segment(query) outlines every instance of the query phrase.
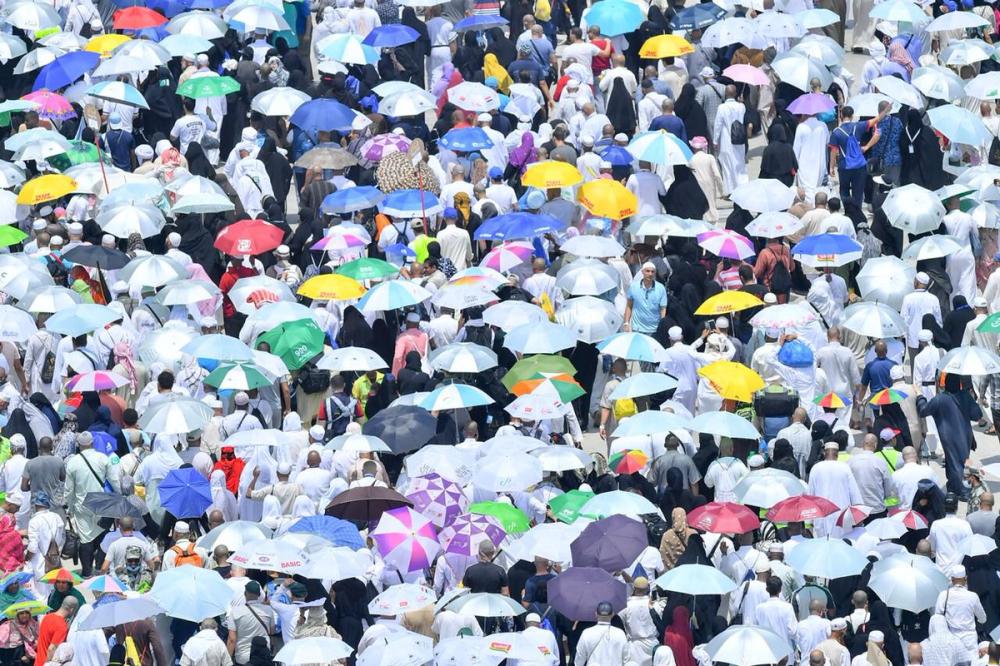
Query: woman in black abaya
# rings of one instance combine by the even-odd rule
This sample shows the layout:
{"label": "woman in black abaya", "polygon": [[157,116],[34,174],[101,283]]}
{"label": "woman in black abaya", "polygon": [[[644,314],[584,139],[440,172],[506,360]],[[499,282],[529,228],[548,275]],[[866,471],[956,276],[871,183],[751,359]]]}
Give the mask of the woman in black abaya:
{"label": "woman in black abaya", "polygon": [[664,210],[669,214],[686,219],[701,219],[710,207],[705,195],[689,167],[682,165],[674,165],[674,178],[663,200]]}
{"label": "woman in black abaya", "polygon": [[513,41],[505,36],[501,28],[493,28],[486,32],[489,44],[485,52],[496,55],[498,60],[501,65],[506,66],[513,62],[517,57],[517,50]]}
{"label": "woman in black abaya", "polygon": [[915,109],[908,109],[906,113],[901,149],[902,160],[901,181],[903,185],[915,183],[928,189],[936,189],[951,182],[951,178],[944,172],[942,164],[943,154],[937,138],[932,129],[923,123],[921,112]]}
{"label": "woman in black abaya", "polygon": [[464,80],[469,81],[483,82],[483,65],[485,54],[478,44],[474,31],[467,31],[464,36],[462,45],[456,51],[452,60],[454,66],[459,72]]}
{"label": "woman in black abaya", "polygon": [[760,170],[760,177],[775,179],[790,187],[792,186],[798,166],[792,146],[789,141],[783,124],[773,124],[767,132],[768,144],[763,152]]}
{"label": "woman in black abaya", "polygon": [[607,103],[606,114],[614,127],[615,131],[631,135],[636,129],[636,114],[632,96],[628,92],[623,80],[619,77],[614,79]]}
{"label": "woman in black abaya", "polygon": [[410,57],[416,65],[416,73],[410,81],[422,87],[425,77],[425,58],[430,55],[431,45],[429,34],[425,22],[420,20],[412,7],[404,7],[401,17],[401,23],[415,30],[418,34],[417,39],[411,43],[401,47],[400,50],[407,50]]}
{"label": "woman in black abaya", "polygon": [[283,213],[291,185],[292,168],[287,158],[277,151],[274,139],[268,135],[259,151],[257,158],[264,164],[273,190],[275,199]]}
{"label": "woman in black abaya", "polygon": [[215,170],[211,165],[200,143],[192,140],[188,145],[185,157],[188,163],[188,170],[192,175],[204,177],[214,182],[216,174]]}
{"label": "woman in black abaya", "polygon": [[697,136],[710,137],[707,118],[703,108],[696,100],[696,89],[691,83],[685,83],[675,105],[674,112],[684,123],[686,134],[689,139]]}
{"label": "woman in black abaya", "polygon": [[147,80],[143,90],[143,94],[149,107],[142,115],[144,132],[148,140],[157,133],[168,136],[176,119],[182,115],[180,102],[180,98],[176,95],[176,83],[166,66],[159,66]]}

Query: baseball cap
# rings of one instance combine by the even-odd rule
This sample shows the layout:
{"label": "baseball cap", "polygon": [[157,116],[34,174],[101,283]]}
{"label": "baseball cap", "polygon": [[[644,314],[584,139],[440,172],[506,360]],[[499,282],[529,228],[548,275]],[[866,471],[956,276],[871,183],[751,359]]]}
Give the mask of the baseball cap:
{"label": "baseball cap", "polygon": [[890,441],[896,437],[900,432],[899,430],[890,427],[886,427],[881,430],[879,434],[880,439],[886,442]]}
{"label": "baseball cap", "polygon": [[456,208],[452,207],[446,207],[443,212],[443,218],[448,219],[458,219],[458,212]]}
{"label": "baseball cap", "polygon": [[488,171],[488,175],[490,179],[498,179],[502,177],[503,171],[499,167],[493,166]]}
{"label": "baseball cap", "polygon": [[831,621],[831,630],[836,631],[843,631],[847,629],[847,621],[843,618],[836,618]]}

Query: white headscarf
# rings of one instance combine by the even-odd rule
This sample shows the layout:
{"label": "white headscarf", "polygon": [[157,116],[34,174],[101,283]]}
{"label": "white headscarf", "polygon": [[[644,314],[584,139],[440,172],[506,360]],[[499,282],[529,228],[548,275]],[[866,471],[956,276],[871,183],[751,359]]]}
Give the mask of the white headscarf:
{"label": "white headscarf", "polygon": [[316,516],[316,505],[308,496],[300,495],[294,500],[292,511],[292,516],[296,518]]}
{"label": "white headscarf", "polygon": [[206,511],[206,517],[212,510],[218,510],[222,512],[224,521],[227,522],[233,521],[238,519],[238,510],[235,496],[227,489],[225,474],[222,470],[213,470],[210,476],[210,484],[212,499],[212,503]]}
{"label": "white headscarf", "polygon": [[676,666],[675,658],[671,648],[667,646],[663,645],[658,647],[654,652],[652,666]]}
{"label": "white headscarf", "polygon": [[263,501],[262,510],[262,515],[259,521],[271,529],[277,529],[281,521],[282,515],[281,505],[278,499],[272,495],[268,495]]}

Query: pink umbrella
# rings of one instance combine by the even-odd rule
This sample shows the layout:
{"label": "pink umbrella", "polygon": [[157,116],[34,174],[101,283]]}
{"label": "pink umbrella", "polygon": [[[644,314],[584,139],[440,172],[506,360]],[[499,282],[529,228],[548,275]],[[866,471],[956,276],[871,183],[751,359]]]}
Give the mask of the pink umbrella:
{"label": "pink umbrella", "polygon": [[727,229],[721,230],[711,230],[697,235],[697,242],[700,247],[720,257],[741,260],[754,256],[755,250],[752,242],[743,235]]}
{"label": "pink umbrella", "polygon": [[921,514],[911,509],[899,509],[890,513],[890,517],[895,520],[902,522],[905,527],[912,530],[927,528],[929,524],[926,518]]}
{"label": "pink umbrella", "polygon": [[411,142],[408,138],[400,134],[389,133],[380,135],[373,137],[364,143],[361,148],[362,157],[371,162],[376,162],[388,155],[395,152],[405,152],[408,148]]}
{"label": "pink umbrella", "polygon": [[324,237],[309,248],[312,250],[320,250],[329,251],[333,253],[341,253],[350,252],[353,250],[359,251],[367,245],[368,243],[363,239],[348,233],[330,234]]}
{"label": "pink umbrella", "polygon": [[872,513],[872,508],[862,505],[851,505],[837,514],[836,525],[843,527],[849,527],[858,525],[868,517]]}
{"label": "pink umbrella", "polygon": [[431,562],[440,550],[436,532],[431,521],[421,514],[408,507],[400,507],[384,511],[375,529],[370,532],[384,560],[403,572],[411,572],[429,568]]}
{"label": "pink umbrella", "polygon": [[737,64],[728,67],[721,73],[726,77],[738,82],[745,83],[751,85],[768,85],[770,81],[766,73],[758,68],[748,64]]}
{"label": "pink umbrella", "polygon": [[440,535],[440,542],[446,552],[472,557],[478,554],[479,544],[488,539],[497,547],[507,535],[498,520],[492,516],[477,514],[465,514],[460,516],[448,527],[443,530]]}
{"label": "pink umbrella", "polygon": [[64,120],[76,117],[76,113],[67,99],[61,95],[45,90],[40,90],[28,94],[22,97],[23,100],[31,101],[40,105],[37,111],[39,117],[49,119]]}
{"label": "pink umbrella", "polygon": [[430,473],[425,475],[416,477],[411,480],[406,495],[414,504],[414,508],[427,517],[438,527],[442,528],[452,523],[455,519],[468,510],[469,500],[458,484],[435,473]]}
{"label": "pink umbrella", "polygon": [[480,266],[490,268],[503,273],[508,271],[529,260],[532,256],[534,250],[531,244],[523,242],[512,242],[503,244],[490,250],[481,262]]}
{"label": "pink umbrella", "polygon": [[67,384],[68,391],[73,392],[113,390],[129,383],[127,378],[112,372],[106,371],[92,371],[74,376]]}

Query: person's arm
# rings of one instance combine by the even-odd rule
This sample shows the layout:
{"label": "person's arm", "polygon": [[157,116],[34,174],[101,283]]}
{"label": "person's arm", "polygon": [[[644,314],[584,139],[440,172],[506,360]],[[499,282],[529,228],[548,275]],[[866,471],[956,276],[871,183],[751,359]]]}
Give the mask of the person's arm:
{"label": "person's arm", "polygon": [[283,418],[291,412],[290,401],[290,391],[287,379],[280,381],[281,406]]}
{"label": "person's arm", "polygon": [[630,323],[632,313],[633,305],[633,301],[631,298],[627,298],[626,305],[624,315],[624,321],[622,329],[623,331],[627,332],[631,330]]}
{"label": "person's arm", "polygon": [[30,492],[30,475],[26,466],[23,472],[20,485],[20,490],[23,492]]}
{"label": "person's arm", "polygon": [[227,650],[231,658],[233,658],[235,654],[236,643],[237,637],[236,633],[234,629],[230,629],[228,633],[226,644]]}

